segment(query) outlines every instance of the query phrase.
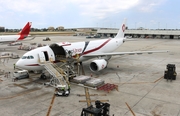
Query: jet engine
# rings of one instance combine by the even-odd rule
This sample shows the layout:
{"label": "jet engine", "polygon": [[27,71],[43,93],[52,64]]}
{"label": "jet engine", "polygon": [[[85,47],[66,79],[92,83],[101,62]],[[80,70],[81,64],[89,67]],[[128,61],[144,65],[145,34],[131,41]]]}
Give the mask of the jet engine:
{"label": "jet engine", "polygon": [[104,59],[99,59],[92,61],[90,64],[90,70],[94,72],[100,71],[100,70],[104,69],[107,65],[107,61]]}

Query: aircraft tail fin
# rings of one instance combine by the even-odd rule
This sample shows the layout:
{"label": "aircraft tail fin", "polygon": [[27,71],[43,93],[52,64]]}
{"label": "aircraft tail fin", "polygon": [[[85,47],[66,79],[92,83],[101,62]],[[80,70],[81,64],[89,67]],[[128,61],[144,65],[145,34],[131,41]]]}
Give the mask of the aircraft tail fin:
{"label": "aircraft tail fin", "polygon": [[18,34],[21,35],[28,36],[28,34],[29,34],[32,23],[33,22],[28,22],[24,27]]}
{"label": "aircraft tail fin", "polygon": [[126,28],[126,20],[128,19],[124,19],[124,20],[116,36],[115,35],[115,39],[125,38],[124,37],[124,32]]}

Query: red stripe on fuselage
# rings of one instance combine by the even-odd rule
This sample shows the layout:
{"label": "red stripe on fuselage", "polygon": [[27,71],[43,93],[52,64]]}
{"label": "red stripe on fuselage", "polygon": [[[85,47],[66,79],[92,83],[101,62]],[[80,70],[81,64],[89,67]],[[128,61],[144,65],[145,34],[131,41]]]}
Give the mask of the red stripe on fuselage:
{"label": "red stripe on fuselage", "polygon": [[[25,65],[28,66],[41,66],[38,64],[28,64],[30,65]],[[62,62],[58,60],[57,60],[52,62],[55,63]]]}
{"label": "red stripe on fuselage", "polygon": [[64,45],[60,45],[63,46],[70,46],[72,44],[66,44]]}
{"label": "red stripe on fuselage", "polygon": [[28,64],[30,65],[25,65],[28,66],[41,66],[38,64]]}
{"label": "red stripe on fuselage", "polygon": [[96,51],[100,49],[108,43],[111,39],[109,39],[106,41],[98,47],[84,52],[83,55],[88,54],[92,52]]}

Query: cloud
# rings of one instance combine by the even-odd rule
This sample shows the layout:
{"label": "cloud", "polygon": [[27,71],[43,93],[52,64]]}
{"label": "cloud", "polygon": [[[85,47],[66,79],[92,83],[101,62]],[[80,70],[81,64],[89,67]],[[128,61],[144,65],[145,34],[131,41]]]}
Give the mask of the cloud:
{"label": "cloud", "polygon": [[148,1],[142,0],[98,0],[94,1],[90,0],[44,0],[4,0],[0,1],[1,6],[0,7],[0,12],[4,11],[5,10],[15,12],[23,12],[35,14],[42,14],[40,15],[51,13],[55,13],[66,12],[66,10],[71,9],[71,5],[77,6],[75,7],[80,9],[77,11],[76,10],[78,9],[74,9],[75,11],[73,12],[77,12],[79,13],[84,16],[88,16],[95,17],[99,19],[105,18],[107,15],[111,14],[115,14],[121,12],[122,12],[125,10],[131,9],[135,7],[139,9],[140,11],[145,12],[149,12],[153,10],[153,7],[158,6],[156,5],[162,4],[162,3],[167,0],[150,0]]}
{"label": "cloud", "polygon": [[49,12],[53,13],[55,10],[55,12],[59,11],[59,12],[65,8],[65,5],[63,4],[66,4],[65,0],[64,1],[62,0],[63,1],[57,0],[52,1],[50,0],[30,0],[32,1],[26,0],[3,0],[5,1],[0,1],[1,6],[0,7],[0,11],[4,11],[4,10],[8,11],[21,12],[32,13],[43,14],[48,12],[49,14]]}
{"label": "cloud", "polygon": [[[118,20],[120,16],[126,17],[126,15],[135,16],[134,14],[139,14],[148,12],[153,12],[155,8],[156,8],[168,0],[112,0],[98,0],[94,1],[90,0],[40,0],[1,0],[0,3],[0,9],[1,17],[0,15],[1,22],[4,26],[5,24],[10,26],[10,22],[14,23],[15,21],[23,24],[28,20],[30,20],[34,22],[34,24],[44,25],[45,24],[47,25],[51,23],[55,24],[59,24],[59,22],[70,25],[74,24],[79,25],[81,24],[82,26],[86,23],[87,24],[92,25],[96,23],[104,21],[108,18],[108,21],[113,20],[118,17]],[[13,27],[14,25],[11,24]]]}
{"label": "cloud", "polygon": [[127,1],[121,0],[105,0],[107,1],[103,0],[97,0],[92,2],[91,0],[82,1],[78,0],[73,0],[71,1],[76,1],[76,3],[82,10],[81,15],[83,15],[95,17],[99,19],[105,18],[107,15],[112,14],[118,13],[131,8],[137,4],[139,0],[125,0]]}
{"label": "cloud", "polygon": [[124,11],[137,9],[141,12],[153,12],[155,7],[156,7],[162,4],[168,0],[146,0],[148,1],[142,0],[109,0],[98,0],[94,1],[90,0],[71,0],[71,2],[72,2],[78,6],[81,10],[81,15],[90,16],[94,17],[95,18],[102,19],[106,17],[110,14],[114,14],[123,12]]}
{"label": "cloud", "polygon": [[146,0],[142,0],[138,3],[141,3],[136,7],[142,12],[153,12],[155,7],[156,7],[166,2],[168,0],[148,0],[144,1]]}

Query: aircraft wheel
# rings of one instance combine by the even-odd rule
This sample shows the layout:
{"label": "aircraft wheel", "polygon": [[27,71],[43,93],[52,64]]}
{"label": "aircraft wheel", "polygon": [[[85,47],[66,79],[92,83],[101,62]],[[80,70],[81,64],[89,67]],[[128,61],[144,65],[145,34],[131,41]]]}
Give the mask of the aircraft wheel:
{"label": "aircraft wheel", "polygon": [[42,79],[46,79],[47,78],[46,75],[42,74],[41,74],[40,78]]}

